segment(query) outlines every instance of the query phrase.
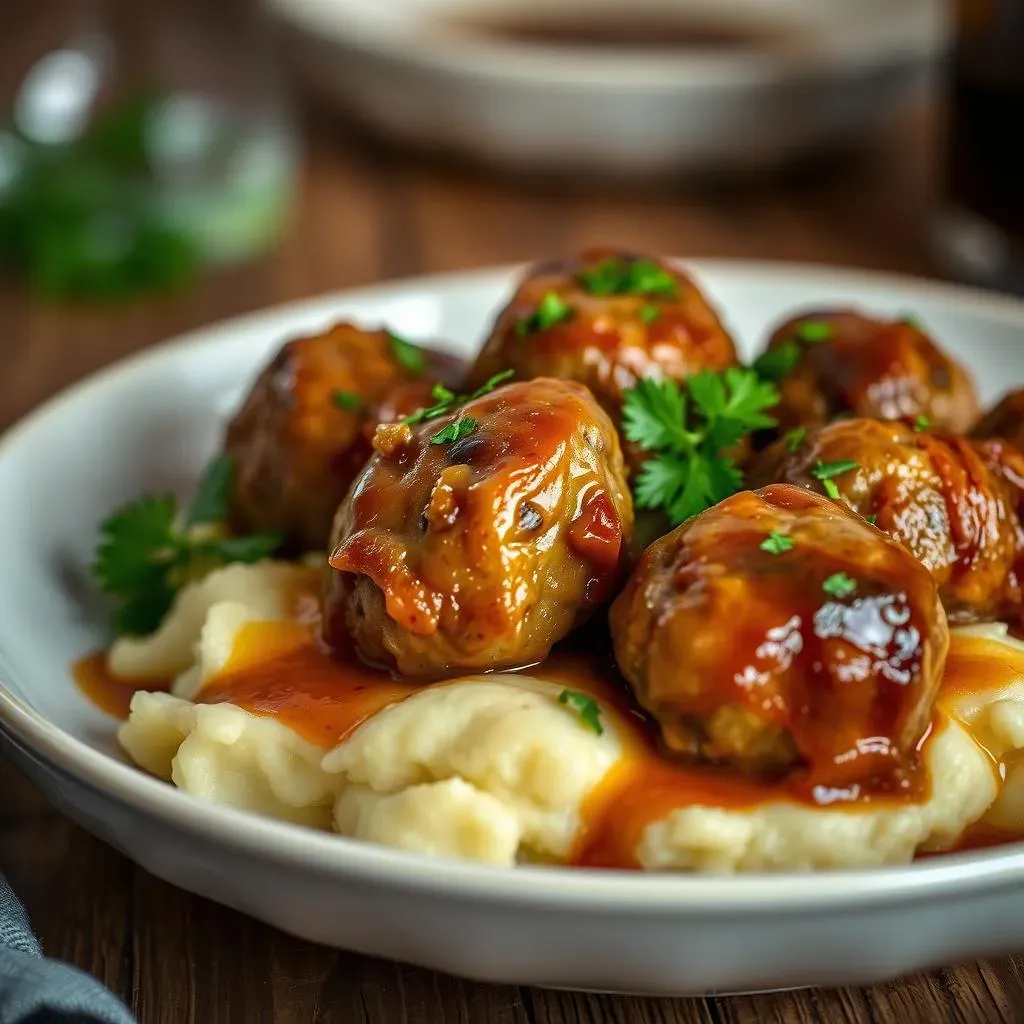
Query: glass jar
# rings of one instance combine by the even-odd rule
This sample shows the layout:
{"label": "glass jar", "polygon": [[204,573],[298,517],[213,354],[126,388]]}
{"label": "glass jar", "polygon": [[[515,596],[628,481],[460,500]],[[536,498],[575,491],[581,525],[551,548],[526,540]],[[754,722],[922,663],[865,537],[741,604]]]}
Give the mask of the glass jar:
{"label": "glass jar", "polygon": [[249,0],[3,0],[0,23],[0,260],[44,292],[77,295],[114,293],[133,283],[173,276],[190,265],[240,260],[264,251],[279,237],[290,206],[298,158],[297,138],[258,2]]}

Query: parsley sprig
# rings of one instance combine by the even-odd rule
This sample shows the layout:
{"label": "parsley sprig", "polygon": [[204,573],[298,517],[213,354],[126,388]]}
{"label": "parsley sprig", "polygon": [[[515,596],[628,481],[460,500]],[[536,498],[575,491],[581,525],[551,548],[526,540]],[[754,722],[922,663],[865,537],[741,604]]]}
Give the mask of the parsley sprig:
{"label": "parsley sprig", "polygon": [[408,416],[402,421],[406,424],[412,426],[449,414],[468,402],[490,393],[500,385],[514,376],[515,370],[507,369],[494,375],[478,388],[470,394],[458,394],[441,384],[435,384],[431,393],[435,403]]}
{"label": "parsley sprig", "polygon": [[604,728],[600,718],[600,706],[596,700],[583,693],[565,688],[560,694],[558,698],[559,703],[570,707],[576,712],[584,725],[599,736],[604,734]]}
{"label": "parsley sprig", "polygon": [[395,360],[405,371],[414,376],[419,376],[423,374],[426,368],[426,356],[421,348],[392,331],[388,330],[387,334],[391,344],[392,353]]}
{"label": "parsley sprig", "polygon": [[470,417],[463,417],[454,420],[430,437],[430,443],[436,445],[456,442],[473,433],[477,426],[477,420]]}
{"label": "parsley sprig", "polygon": [[743,476],[726,451],[752,431],[774,427],[777,421],[764,411],[776,405],[780,397],[773,385],[759,379],[755,371],[732,366],[723,372],[704,371],[688,378],[682,391],[674,380],[641,380],[624,395],[623,424],[627,438],[654,455],[641,468],[634,486],[635,501],[640,508],[663,509],[674,526],[743,488]]}
{"label": "parsley sprig", "polygon": [[521,318],[517,322],[515,328],[516,334],[522,338],[530,334],[548,330],[571,318],[572,314],[572,308],[557,292],[549,291],[542,298],[534,313],[530,316]]}
{"label": "parsley sprig", "polygon": [[671,272],[654,260],[646,259],[625,260],[618,257],[610,257],[600,261],[596,266],[580,271],[576,278],[589,293],[596,296],[633,295],[674,299],[677,293],[677,281]]}
{"label": "parsley sprig", "polygon": [[841,493],[833,478],[859,468],[858,463],[851,460],[844,460],[828,463],[819,460],[811,470],[811,474],[822,483],[827,496],[834,500],[839,500]]}
{"label": "parsley sprig", "polygon": [[102,523],[92,571],[102,591],[118,599],[113,623],[118,634],[148,635],[158,627],[181,587],[230,562],[254,563],[272,554],[280,545],[282,538],[276,531],[243,536],[227,536],[222,528],[234,483],[234,463],[223,454],[212,461],[203,476],[189,509],[182,516],[172,495],[147,495],[127,503]]}

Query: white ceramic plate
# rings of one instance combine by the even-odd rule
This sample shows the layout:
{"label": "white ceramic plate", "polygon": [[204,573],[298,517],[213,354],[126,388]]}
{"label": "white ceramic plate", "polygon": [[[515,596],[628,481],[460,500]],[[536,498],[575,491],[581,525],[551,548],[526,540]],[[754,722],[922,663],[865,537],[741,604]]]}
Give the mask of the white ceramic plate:
{"label": "white ceramic plate", "polygon": [[[263,0],[283,32],[294,73],[330,101],[391,138],[526,170],[584,171],[590,174],[634,175],[773,165],[815,148],[852,137],[887,116],[925,77],[922,73],[942,49],[947,31],[944,0],[628,0],[508,0]],[[497,36],[445,28],[457,19],[481,21],[517,11],[520,18],[554,17],[581,23],[604,7],[626,6],[630,18],[691,19],[712,16],[716,25],[773,25],[798,42],[776,49],[675,51],[603,50],[540,46]]]}
{"label": "white ceramic plate", "polygon": [[[903,972],[1024,948],[1024,845],[934,859],[904,868],[807,876],[695,877],[541,868],[502,870],[396,852],[202,803],[128,765],[114,746],[114,722],[89,704],[73,687],[68,663],[106,639],[87,571],[98,521],[116,504],[147,488],[187,488],[216,445],[223,420],[258,365],[284,338],[346,314],[371,323],[382,320],[412,337],[449,337],[457,351],[470,354],[511,283],[508,269],[396,283],[281,308],[200,331],[103,372],[47,404],[0,441],[0,723],[15,757],[64,812],[160,877],[309,939],[490,981],[657,994],[686,994],[877,981]],[[915,313],[975,372],[986,400],[1024,378],[1024,303],[912,280],[776,264],[709,262],[692,265],[750,354],[771,322],[798,306],[849,300],[884,314]]]}

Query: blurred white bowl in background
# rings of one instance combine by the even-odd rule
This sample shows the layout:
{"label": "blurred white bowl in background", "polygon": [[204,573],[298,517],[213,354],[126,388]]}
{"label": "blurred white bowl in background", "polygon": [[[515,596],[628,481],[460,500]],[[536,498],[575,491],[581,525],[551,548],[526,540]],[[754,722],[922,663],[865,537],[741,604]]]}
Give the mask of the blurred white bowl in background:
{"label": "blurred white bowl in background", "polygon": [[[283,31],[292,67],[308,86],[373,129],[394,139],[520,169],[630,175],[775,165],[824,146],[849,139],[873,127],[925,82],[948,37],[947,6],[940,0],[609,0],[325,0],[264,0]],[[501,26],[591,27],[596,23],[621,26],[627,34],[654,37],[610,46],[526,38]]]}

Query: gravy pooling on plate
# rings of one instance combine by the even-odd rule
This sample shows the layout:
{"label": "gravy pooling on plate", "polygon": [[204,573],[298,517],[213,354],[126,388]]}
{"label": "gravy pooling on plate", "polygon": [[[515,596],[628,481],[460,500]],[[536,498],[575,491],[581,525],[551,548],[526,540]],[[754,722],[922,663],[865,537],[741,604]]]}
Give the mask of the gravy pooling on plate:
{"label": "gravy pooling on plate", "polygon": [[[797,315],[750,367],[741,366],[720,316],[689,275],[660,257],[602,249],[530,270],[498,317],[463,389],[437,382],[437,363],[383,329],[341,328],[287,345],[261,374],[229,431],[219,478],[227,509],[219,522],[207,492],[165,543],[139,555],[138,530],[120,550],[116,516],[105,528],[102,583],[129,603],[176,593],[154,632],[117,640],[108,659],[89,657],[75,668],[81,689],[114,713],[129,712],[121,742],[137,761],[179,785],[231,802],[376,841],[506,863],[528,858],[591,866],[726,870],[776,870],[902,862],[921,852],[1014,827],[1017,753],[1024,749],[1024,646],[993,636],[950,636],[947,621],[1019,620],[1017,490],[1024,485],[1022,455],[1007,441],[932,438],[929,413],[951,430],[969,430],[976,410],[969,376],[918,325],[875,320],[854,311]],[[909,474],[872,455],[871,438],[886,435],[928,455],[928,473]],[[264,558],[276,534],[289,555],[310,551],[316,566]],[[853,481],[882,464],[870,502],[854,500]],[[241,518],[263,532],[250,558],[246,537],[224,533]],[[843,383],[842,345],[856,349],[856,387]],[[847,432],[853,445],[832,451],[823,439]],[[635,505],[644,512],[644,543],[634,539]],[[164,565],[167,551],[188,550],[189,560]]]}

